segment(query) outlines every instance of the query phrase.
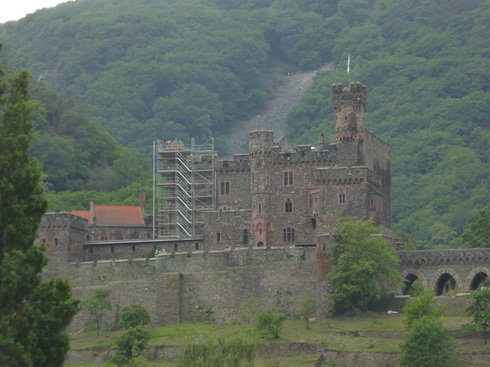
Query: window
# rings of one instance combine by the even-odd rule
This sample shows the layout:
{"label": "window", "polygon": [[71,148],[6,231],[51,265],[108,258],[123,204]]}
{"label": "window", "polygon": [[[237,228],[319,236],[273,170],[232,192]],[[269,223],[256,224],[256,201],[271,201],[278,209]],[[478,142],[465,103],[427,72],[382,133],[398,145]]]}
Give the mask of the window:
{"label": "window", "polygon": [[284,172],[283,173],[283,182],[284,186],[290,186],[294,184],[293,176],[293,172],[291,171],[286,171]]}
{"label": "window", "polygon": [[199,243],[195,243],[195,250],[199,250]]}
{"label": "window", "polygon": [[258,213],[261,214],[262,210],[262,205],[260,202],[258,205]]}
{"label": "window", "polygon": [[294,228],[288,227],[283,229],[283,241],[286,242],[294,242],[295,240],[295,232]]}
{"label": "window", "polygon": [[287,213],[291,213],[293,210],[293,206],[292,202],[290,198],[286,198],[288,199],[285,202],[285,212]]}
{"label": "window", "polygon": [[216,241],[219,242],[221,241],[221,234],[222,233],[218,232],[216,234]]}
{"label": "window", "polygon": [[178,251],[178,244],[176,243],[174,243],[174,251]]}
{"label": "window", "polygon": [[270,184],[270,176],[269,172],[266,172],[265,179],[265,186],[269,186]]}
{"label": "window", "polygon": [[249,234],[248,229],[243,229],[243,234],[242,232],[243,237],[242,240],[243,244],[248,244],[249,240]]}
{"label": "window", "polygon": [[229,195],[230,193],[230,182],[228,181],[222,181],[220,184],[220,194],[223,195]]}
{"label": "window", "polygon": [[132,253],[135,253],[136,248],[135,247],[133,244],[132,249]]}
{"label": "window", "polygon": [[58,238],[54,238],[54,243],[55,247],[57,247],[59,243]]}
{"label": "window", "polygon": [[112,247],[111,245],[111,253],[114,253],[114,249],[115,250],[113,245]]}
{"label": "window", "polygon": [[338,190],[338,204],[341,205],[345,205],[346,203],[346,189],[344,188],[342,188]]}

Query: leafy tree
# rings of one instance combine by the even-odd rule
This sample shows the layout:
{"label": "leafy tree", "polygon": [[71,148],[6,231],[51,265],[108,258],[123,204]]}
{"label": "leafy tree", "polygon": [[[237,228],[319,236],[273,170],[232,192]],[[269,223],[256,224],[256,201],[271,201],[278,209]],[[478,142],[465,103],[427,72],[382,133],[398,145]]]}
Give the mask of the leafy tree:
{"label": "leafy tree", "polygon": [[335,241],[330,245],[330,253],[332,264],[331,270],[328,276],[333,288],[333,292],[330,296],[330,307],[332,312],[339,314],[355,310],[367,311],[369,302],[377,300],[388,293],[386,286],[401,286],[401,277],[397,269],[398,263],[398,258],[395,251],[387,241],[379,236],[374,236],[379,232],[372,220],[362,221],[352,217],[342,218],[340,223],[334,230]]}
{"label": "leafy tree", "polygon": [[272,312],[268,311],[260,314],[258,318],[258,322],[257,327],[260,330],[264,330],[268,332],[272,335],[274,339],[278,339],[280,336],[280,332],[286,319],[286,316],[282,314],[276,314]]}
{"label": "leafy tree", "polygon": [[306,297],[301,304],[298,315],[305,320],[307,330],[308,329],[310,329],[309,322],[309,318],[315,315],[317,309],[316,305],[316,301],[315,299],[311,297]]}
{"label": "leafy tree", "polygon": [[217,341],[207,340],[205,343],[188,345],[184,348],[179,357],[178,367],[250,367],[254,365],[254,356],[255,344],[239,339],[225,340],[221,338]]}
{"label": "leafy tree", "polygon": [[439,307],[434,306],[434,291],[429,290],[412,300],[410,300],[403,308],[404,319],[403,322],[406,328],[410,330],[415,322],[425,317],[437,318],[442,315],[443,309]]}
{"label": "leafy tree", "polygon": [[467,331],[482,330],[484,338],[485,344],[487,344],[488,334],[488,330],[490,326],[490,289],[482,288],[471,293],[469,297],[473,299],[473,301],[470,306],[466,309],[466,313],[473,318],[472,322],[464,328]]}
{"label": "leafy tree", "polygon": [[72,297],[70,283],[64,279],[53,279],[47,282],[41,279],[42,268],[46,265],[47,259],[43,248],[33,245],[40,220],[46,209],[46,201],[43,194],[43,187],[40,181],[41,173],[38,162],[27,153],[31,139],[32,120],[28,94],[28,74],[24,71],[15,76],[9,84],[3,80],[3,70],[0,69],[0,167],[0,338],[0,365],[9,366],[62,366],[69,347],[69,337],[64,331],[78,310],[79,301]]}
{"label": "leafy tree", "polygon": [[112,304],[109,299],[110,291],[104,290],[98,289],[100,290],[95,290],[93,294],[85,299],[83,303],[83,308],[86,309],[96,327],[97,336],[99,336],[103,321],[106,312],[112,309]]}
{"label": "leafy tree", "polygon": [[468,226],[467,230],[463,233],[462,238],[464,246],[469,248],[490,247],[490,203],[487,206],[483,208],[475,218],[473,222]]}
{"label": "leafy tree", "polygon": [[112,357],[112,362],[119,366],[129,365],[130,366],[136,366],[137,359],[142,356],[148,345],[150,337],[150,332],[139,326],[129,328],[129,329],[115,341],[117,349],[113,358]]}
{"label": "leafy tree", "polygon": [[400,347],[402,352],[399,360],[402,367],[455,367],[461,365],[456,355],[457,351],[457,344],[450,331],[444,328],[441,321],[432,317],[422,317],[414,322],[408,332],[405,340]]}
{"label": "leafy tree", "polygon": [[122,328],[127,329],[132,327],[141,326],[147,326],[150,322],[150,316],[147,310],[142,306],[138,304],[134,304],[128,307],[124,307],[122,311],[120,324]]}

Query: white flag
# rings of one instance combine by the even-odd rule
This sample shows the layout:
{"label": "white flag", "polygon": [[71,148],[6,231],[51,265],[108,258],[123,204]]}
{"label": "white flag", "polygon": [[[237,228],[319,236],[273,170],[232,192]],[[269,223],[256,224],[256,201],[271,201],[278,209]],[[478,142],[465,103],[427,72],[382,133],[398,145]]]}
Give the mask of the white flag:
{"label": "white flag", "polygon": [[350,54],[348,55],[347,66],[347,73],[350,73]]}

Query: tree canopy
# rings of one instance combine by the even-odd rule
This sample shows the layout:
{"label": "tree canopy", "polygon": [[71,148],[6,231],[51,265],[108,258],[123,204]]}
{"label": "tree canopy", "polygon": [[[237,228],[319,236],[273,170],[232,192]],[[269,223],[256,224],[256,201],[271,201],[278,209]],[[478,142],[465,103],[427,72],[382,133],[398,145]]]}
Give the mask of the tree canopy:
{"label": "tree canopy", "polygon": [[379,230],[374,224],[372,220],[366,221],[361,221],[355,218],[348,217],[342,219],[340,223],[334,230],[334,240],[329,246],[329,256],[331,263],[331,269],[327,276],[331,283],[333,291],[330,295],[330,308],[333,313],[338,314],[357,310],[366,311],[370,302],[376,301],[388,293],[388,286],[401,287],[401,277],[398,271],[398,256],[387,240],[377,234]]}
{"label": "tree canopy", "polygon": [[490,204],[481,210],[475,218],[473,222],[469,225],[464,233],[463,232],[462,239],[465,247],[474,248],[486,247],[490,247]]}
{"label": "tree canopy", "polygon": [[69,337],[64,331],[78,310],[79,301],[72,297],[70,283],[65,279],[53,279],[45,282],[41,278],[42,268],[46,265],[47,259],[43,248],[33,244],[37,234],[37,228],[46,208],[46,203],[41,182],[41,171],[38,162],[28,154],[32,124],[28,90],[28,74],[24,71],[14,76],[11,81],[5,81],[0,68],[0,272],[0,364],[7,366],[62,366],[69,347]]}

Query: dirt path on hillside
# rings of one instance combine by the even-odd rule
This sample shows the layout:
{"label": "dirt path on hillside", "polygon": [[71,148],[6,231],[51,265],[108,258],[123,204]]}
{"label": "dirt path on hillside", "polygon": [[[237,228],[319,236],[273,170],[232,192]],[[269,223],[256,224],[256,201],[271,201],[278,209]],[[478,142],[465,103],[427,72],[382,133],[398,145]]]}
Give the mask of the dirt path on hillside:
{"label": "dirt path on hillside", "polygon": [[248,153],[248,132],[255,129],[266,129],[274,131],[274,141],[279,141],[285,134],[284,122],[290,109],[298,102],[305,92],[311,87],[313,78],[317,71],[332,69],[332,64],[329,63],[314,71],[302,72],[296,72],[291,75],[280,75],[276,81],[279,85],[274,91],[275,97],[269,101],[267,108],[262,114],[254,116],[252,119],[244,122],[231,133],[227,139],[228,151],[229,158],[234,154],[239,153]]}

